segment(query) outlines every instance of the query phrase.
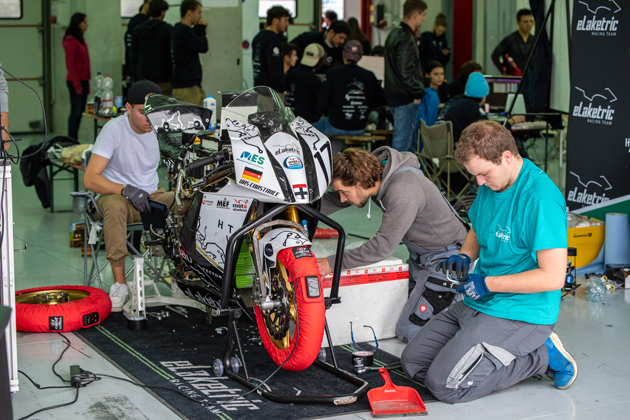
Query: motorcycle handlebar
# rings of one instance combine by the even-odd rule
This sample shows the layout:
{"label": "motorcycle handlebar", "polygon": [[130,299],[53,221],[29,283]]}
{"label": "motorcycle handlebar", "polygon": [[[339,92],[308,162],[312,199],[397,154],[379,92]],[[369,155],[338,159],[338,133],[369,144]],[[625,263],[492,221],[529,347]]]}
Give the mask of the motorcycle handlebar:
{"label": "motorcycle handlebar", "polygon": [[185,171],[186,171],[186,175],[190,175],[190,172],[193,170],[216,162],[221,163],[229,160],[230,156],[230,152],[228,149],[224,149],[213,156],[197,160],[187,165]]}

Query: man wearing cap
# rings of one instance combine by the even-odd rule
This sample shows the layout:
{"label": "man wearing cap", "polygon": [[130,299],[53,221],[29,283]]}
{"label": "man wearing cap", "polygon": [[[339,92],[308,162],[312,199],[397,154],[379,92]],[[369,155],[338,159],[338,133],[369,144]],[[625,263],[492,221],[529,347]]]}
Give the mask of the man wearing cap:
{"label": "man wearing cap", "polygon": [[304,32],[290,41],[300,47],[300,55],[304,51],[306,46],[312,43],[317,43],[321,45],[326,52],[327,56],[323,66],[317,70],[317,74],[324,74],[333,67],[343,64],[343,45],[350,32],[348,24],[343,21],[336,20],[332,22],[330,26],[325,32],[317,31]]}
{"label": "man wearing cap", "polygon": [[313,124],[320,117],[315,115],[315,107],[320,89],[323,81],[315,73],[318,68],[322,66],[326,56],[324,48],[320,44],[313,43],[306,46],[301,63],[287,72],[285,82],[286,86],[285,101],[286,106],[292,110],[296,116],[301,117]]}
{"label": "man wearing cap", "polygon": [[288,29],[290,14],[288,10],[281,6],[273,6],[267,12],[267,27],[256,35],[252,42],[253,57],[252,58],[254,81],[254,86],[267,86],[274,90],[280,94],[284,94],[285,88],[281,39],[278,35],[283,33]]}
{"label": "man wearing cap", "polygon": [[[373,108],[386,105],[387,101],[384,91],[374,73],[356,65],[362,56],[362,46],[359,41],[353,40],[347,42],[344,47],[344,65],[333,68],[328,71],[318,98],[316,109],[317,117],[327,111],[328,116],[315,123],[314,127],[327,136],[344,135],[364,135],[368,115]],[[341,141],[332,139],[333,154],[340,152],[343,145]]]}
{"label": "man wearing cap", "polygon": [[158,176],[157,172],[160,156],[157,138],[144,114],[144,104],[147,97],[152,94],[162,94],[161,89],[153,82],[146,80],[135,82],[129,89],[126,107],[127,113],[107,122],[96,139],[93,151],[85,172],[83,183],[85,188],[98,194],[97,204],[103,216],[104,237],[107,245],[106,256],[111,265],[115,282],[110,289],[110,297],[112,301],[112,311],[121,311],[128,293],[125,277],[124,266],[127,255],[126,236],[126,224],[141,222],[140,212],[150,211],[148,198],[165,203],[172,207],[174,203],[174,193],[158,187]]}

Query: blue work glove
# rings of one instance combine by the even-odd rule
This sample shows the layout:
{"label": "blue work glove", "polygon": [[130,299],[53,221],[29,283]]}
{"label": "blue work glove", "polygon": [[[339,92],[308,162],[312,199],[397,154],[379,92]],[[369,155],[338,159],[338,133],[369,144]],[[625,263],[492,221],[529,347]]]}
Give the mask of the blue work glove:
{"label": "blue work glove", "polygon": [[130,200],[134,208],[141,212],[141,213],[150,212],[151,208],[148,199],[150,198],[150,194],[143,190],[139,188],[133,186],[129,184],[126,184],[124,190],[124,197],[129,200]]}
{"label": "blue work glove", "polygon": [[458,287],[457,287],[456,291],[464,294],[472,299],[477,300],[485,295],[489,292],[485,280],[486,276],[478,274],[470,274],[465,276],[461,280],[465,282]]}
{"label": "blue work glove", "polygon": [[444,260],[436,271],[442,271],[446,275],[448,271],[455,273],[456,278],[459,279],[467,275],[468,275],[469,268],[471,261],[470,257],[465,254],[455,254]]}

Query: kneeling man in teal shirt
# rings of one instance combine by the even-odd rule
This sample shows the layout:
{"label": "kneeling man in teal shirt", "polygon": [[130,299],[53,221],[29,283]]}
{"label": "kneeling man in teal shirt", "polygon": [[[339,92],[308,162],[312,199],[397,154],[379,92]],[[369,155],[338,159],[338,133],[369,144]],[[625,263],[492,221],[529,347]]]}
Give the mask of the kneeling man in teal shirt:
{"label": "kneeling man in teal shirt", "polygon": [[[574,359],[564,348],[553,328],[557,320],[562,287],[565,280],[567,253],[567,219],[565,202],[562,194],[545,173],[528,160],[521,157],[510,131],[496,122],[480,121],[469,126],[462,133],[455,156],[477,180],[481,188],[468,214],[473,225],[459,253],[442,262],[441,269],[452,273],[462,282],[457,291],[464,294],[464,300],[455,304],[429,321],[407,345],[401,356],[402,366],[408,376],[424,382],[428,389],[441,401],[452,403],[468,402],[497,390],[510,387],[531,376],[545,374],[561,389],[569,388],[577,376],[577,365]],[[479,259],[473,272],[469,274],[470,262]]]}

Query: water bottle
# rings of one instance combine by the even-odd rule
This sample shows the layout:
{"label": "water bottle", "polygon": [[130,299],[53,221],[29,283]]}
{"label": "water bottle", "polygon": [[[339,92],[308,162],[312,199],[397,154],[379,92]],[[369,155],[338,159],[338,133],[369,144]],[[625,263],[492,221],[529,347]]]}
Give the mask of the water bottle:
{"label": "water bottle", "polygon": [[213,97],[212,95],[208,95],[203,101],[204,107],[208,109],[212,110],[212,114],[210,122],[210,126],[209,129],[211,130],[215,130],[216,128],[216,101]]}
{"label": "water bottle", "polygon": [[113,81],[109,75],[106,75],[103,81],[102,92],[102,104],[101,102],[102,113],[107,115],[112,114],[113,104],[114,106],[113,85]]}
{"label": "water bottle", "polygon": [[94,84],[93,111],[96,115],[100,112],[102,100],[102,96],[103,82],[104,78],[100,72],[98,72],[94,80]]}
{"label": "water bottle", "polygon": [[596,303],[604,301],[606,297],[606,289],[602,282],[600,278],[595,277],[590,280],[587,284],[587,288],[588,292],[587,300],[591,301]]}

